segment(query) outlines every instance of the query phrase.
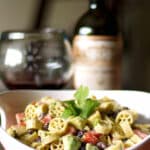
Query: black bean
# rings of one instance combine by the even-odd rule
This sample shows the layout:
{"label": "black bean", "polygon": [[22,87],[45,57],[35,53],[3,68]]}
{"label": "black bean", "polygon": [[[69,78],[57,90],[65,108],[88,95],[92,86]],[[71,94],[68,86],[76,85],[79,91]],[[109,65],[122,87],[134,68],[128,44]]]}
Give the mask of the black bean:
{"label": "black bean", "polygon": [[41,137],[39,135],[38,138],[34,141],[37,142],[41,142]]}
{"label": "black bean", "polygon": [[50,123],[47,123],[43,125],[43,130],[48,130],[49,124]]}
{"label": "black bean", "polygon": [[103,150],[107,147],[106,144],[103,143],[103,142],[99,142],[95,145],[100,149],[98,150]]}
{"label": "black bean", "polygon": [[43,119],[44,117],[47,113],[41,113],[38,117],[39,120]]}
{"label": "black bean", "polygon": [[77,132],[77,136],[81,138],[83,136],[85,132],[84,130],[81,130]]}
{"label": "black bean", "polygon": [[82,143],[79,150],[85,150],[85,145],[87,144],[83,143]]}
{"label": "black bean", "polygon": [[29,129],[27,132],[29,133],[27,134],[33,134],[34,132],[34,130],[33,129]]}

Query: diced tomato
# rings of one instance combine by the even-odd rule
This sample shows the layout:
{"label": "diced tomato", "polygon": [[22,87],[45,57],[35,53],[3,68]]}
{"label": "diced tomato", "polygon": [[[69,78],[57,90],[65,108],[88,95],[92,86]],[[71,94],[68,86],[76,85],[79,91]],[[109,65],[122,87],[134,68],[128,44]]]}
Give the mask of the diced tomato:
{"label": "diced tomato", "polygon": [[16,120],[18,125],[23,126],[27,125],[26,124],[25,121],[25,117],[24,113],[17,113],[16,116]]}
{"label": "diced tomato", "polygon": [[66,132],[71,134],[75,134],[77,132],[76,128],[70,125],[67,129],[67,131]]}
{"label": "diced tomato", "polygon": [[44,124],[48,124],[52,118],[51,117],[50,115],[45,115],[41,120],[42,123]]}
{"label": "diced tomato", "polygon": [[101,134],[97,133],[93,131],[87,131],[89,132],[85,132],[82,138],[83,142],[94,144],[98,143],[99,141],[99,137],[100,139]]}
{"label": "diced tomato", "polygon": [[145,133],[138,129],[134,129],[134,133],[140,137],[142,139],[143,139],[149,135]]}

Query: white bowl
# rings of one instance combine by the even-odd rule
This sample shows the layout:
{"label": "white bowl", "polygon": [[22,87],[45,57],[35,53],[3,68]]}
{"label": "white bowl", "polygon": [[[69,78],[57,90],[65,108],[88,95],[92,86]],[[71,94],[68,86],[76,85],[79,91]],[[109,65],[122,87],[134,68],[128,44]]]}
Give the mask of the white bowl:
{"label": "white bowl", "polygon": [[[16,123],[15,120],[15,114],[18,112],[22,112],[28,103],[29,103],[34,100],[40,99],[40,98],[45,96],[49,96],[60,99],[61,100],[73,98],[73,95],[75,91],[69,90],[55,91],[57,90],[46,90],[48,91],[42,90],[15,90],[17,91],[12,91],[4,92],[0,94],[0,112],[1,118],[0,137],[0,141],[6,150],[21,150],[19,149],[26,150],[33,150],[33,149],[21,143],[7,134],[5,131],[6,127],[7,128],[11,125]],[[150,93],[135,91],[90,91],[90,95],[94,95],[98,98],[102,98],[103,96],[107,96],[114,99],[120,103],[121,105],[126,106],[137,111],[140,114],[139,119],[140,122],[149,122],[150,124]],[[137,144],[133,147],[128,149],[131,150],[149,150],[150,148],[150,136],[146,138],[141,142]]]}

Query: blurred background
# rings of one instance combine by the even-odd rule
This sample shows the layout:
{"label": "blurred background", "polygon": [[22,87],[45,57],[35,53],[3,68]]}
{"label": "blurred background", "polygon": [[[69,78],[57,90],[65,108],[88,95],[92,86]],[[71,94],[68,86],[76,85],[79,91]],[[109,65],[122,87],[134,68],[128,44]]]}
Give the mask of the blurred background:
{"label": "blurred background", "polygon": [[[123,60],[122,75],[123,89],[135,90],[150,91],[150,29],[150,7],[150,0],[107,0],[107,4],[109,9],[118,17],[119,24],[123,38],[124,43],[123,48]],[[51,27],[63,29],[65,30],[71,41],[72,39],[74,27],[79,17],[87,10],[88,6],[88,0],[27,0],[23,1],[17,0],[0,0],[0,32],[7,30],[29,30],[36,29],[44,27]]]}

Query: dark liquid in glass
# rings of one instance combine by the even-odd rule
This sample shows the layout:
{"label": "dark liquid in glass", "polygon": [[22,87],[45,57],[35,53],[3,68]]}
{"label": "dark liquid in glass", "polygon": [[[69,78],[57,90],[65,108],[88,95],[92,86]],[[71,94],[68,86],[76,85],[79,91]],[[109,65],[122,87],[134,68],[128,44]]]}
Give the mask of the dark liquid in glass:
{"label": "dark liquid in glass", "polygon": [[19,83],[15,82],[15,83],[8,81],[10,82],[6,81],[5,80],[5,85],[10,89],[14,90],[15,89],[61,89],[66,88],[67,84],[67,82],[63,81],[62,81],[56,82],[58,81],[54,82],[56,81],[52,82],[48,82],[44,84],[38,85],[34,83]]}

